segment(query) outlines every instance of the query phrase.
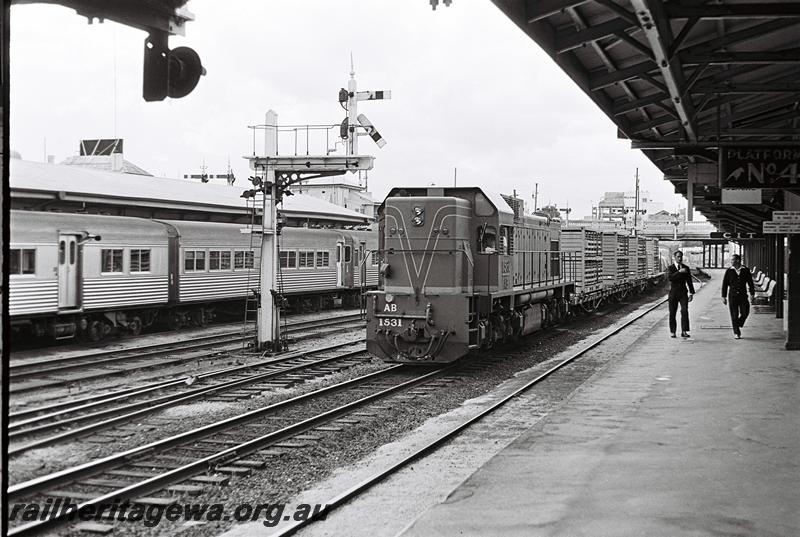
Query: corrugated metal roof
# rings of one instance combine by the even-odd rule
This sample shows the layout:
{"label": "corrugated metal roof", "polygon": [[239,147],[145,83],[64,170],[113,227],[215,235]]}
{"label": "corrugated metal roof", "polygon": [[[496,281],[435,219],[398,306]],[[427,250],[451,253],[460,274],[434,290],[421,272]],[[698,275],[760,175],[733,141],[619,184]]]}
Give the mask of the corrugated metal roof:
{"label": "corrugated metal roof", "polygon": [[[51,193],[64,192],[68,194],[101,197],[121,203],[145,205],[149,202],[162,204],[166,202],[179,206],[196,209],[202,207],[247,210],[247,202],[241,196],[246,186],[233,186],[205,183],[196,183],[182,180],[111,172],[76,166],[60,165],[12,159],[10,163],[9,183],[12,197],[25,191]],[[354,222],[363,222],[371,217],[307,195],[292,195],[284,198],[282,210],[287,216],[306,216]]]}

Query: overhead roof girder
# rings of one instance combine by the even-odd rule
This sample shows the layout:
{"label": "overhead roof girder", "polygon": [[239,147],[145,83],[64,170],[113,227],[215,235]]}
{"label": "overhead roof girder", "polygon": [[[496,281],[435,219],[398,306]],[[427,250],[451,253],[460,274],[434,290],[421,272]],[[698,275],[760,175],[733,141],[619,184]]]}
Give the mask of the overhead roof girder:
{"label": "overhead roof girder", "polygon": [[619,18],[601,24],[576,31],[558,33],[555,37],[555,48],[557,53],[562,53],[609,36],[634,28],[639,29],[636,25],[625,19]]}
{"label": "overhead roof girder", "polygon": [[546,18],[550,16],[564,11],[568,8],[577,6],[590,0],[526,0],[526,17],[528,23],[533,23]]}
{"label": "overhead roof girder", "polygon": [[747,4],[688,5],[678,3],[668,3],[665,7],[665,12],[669,18],[689,18],[720,19],[743,18],[747,19],[760,18],[779,18],[786,17],[793,18],[800,17],[800,5],[774,2],[762,2]]}
{"label": "overhead roof girder", "polygon": [[[757,37],[762,37],[772,32],[780,30],[795,23],[792,19],[779,19],[757,24],[751,27],[729,33],[723,37],[712,38],[704,42],[689,46],[683,50],[690,54],[699,54],[707,52],[713,52],[723,47],[727,47]],[[646,60],[622,69],[615,73],[597,73],[590,76],[590,86],[593,91],[599,90],[619,82],[633,79],[656,70],[658,67],[653,60]]]}
{"label": "overhead roof girder", "polygon": [[695,94],[706,93],[743,94],[787,93],[793,93],[800,92],[800,82],[786,82],[777,81],[766,83],[737,83],[733,82],[709,83],[705,84],[701,83],[696,84],[688,91]]}
{"label": "overhead roof girder", "polygon": [[734,52],[701,52],[697,53],[687,52],[682,52],[678,54],[679,60],[685,65],[709,64],[709,65],[732,64],[765,64],[800,63],[800,49],[794,48],[785,50],[773,51],[764,51],[752,52],[748,51]]}

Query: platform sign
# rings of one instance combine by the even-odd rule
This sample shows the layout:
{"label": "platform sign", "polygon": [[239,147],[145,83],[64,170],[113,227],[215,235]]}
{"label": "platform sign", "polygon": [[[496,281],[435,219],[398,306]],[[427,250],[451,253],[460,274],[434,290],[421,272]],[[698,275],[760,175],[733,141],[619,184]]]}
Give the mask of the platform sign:
{"label": "platform sign", "polygon": [[774,211],[772,217],[772,221],[777,222],[800,222],[800,211]]}
{"label": "platform sign", "polygon": [[796,234],[800,233],[800,221],[796,222],[783,222],[765,221],[763,224],[763,234]]}
{"label": "platform sign", "polygon": [[742,240],[743,239],[762,239],[763,237],[762,233],[748,232],[710,232],[710,239]]}
{"label": "platform sign", "polygon": [[783,146],[777,145],[770,147],[739,147],[721,146],[719,153],[719,179],[721,188],[800,188],[800,146]]}
{"label": "platform sign", "polygon": [[721,191],[721,204],[762,204],[762,188],[735,189],[723,188]]}

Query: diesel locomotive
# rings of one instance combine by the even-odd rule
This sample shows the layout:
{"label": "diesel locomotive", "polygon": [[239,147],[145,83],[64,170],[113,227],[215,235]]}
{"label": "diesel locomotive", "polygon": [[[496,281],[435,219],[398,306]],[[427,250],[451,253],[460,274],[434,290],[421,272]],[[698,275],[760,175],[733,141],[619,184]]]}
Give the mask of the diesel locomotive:
{"label": "diesel locomotive", "polygon": [[367,347],[370,352],[388,361],[409,362],[448,362],[456,360],[475,348],[487,348],[504,340],[538,331],[565,316],[574,284],[565,278],[559,246],[560,224],[545,217],[516,213],[502,197],[476,187],[393,189],[379,209],[379,254],[382,289],[367,294]]}
{"label": "diesel locomotive", "polygon": [[380,266],[379,289],[367,293],[367,349],[385,361],[407,363],[445,363],[455,361],[475,349],[490,348],[496,344],[541,330],[565,318],[573,307],[596,306],[606,298],[643,288],[659,276],[657,240],[626,236],[624,231],[607,233],[609,245],[624,244],[624,263],[618,261],[623,249],[601,248],[603,234],[573,229],[567,245],[562,245],[561,221],[540,215],[528,215],[516,198],[497,195],[477,187],[413,187],[392,189],[378,211],[378,255]]}

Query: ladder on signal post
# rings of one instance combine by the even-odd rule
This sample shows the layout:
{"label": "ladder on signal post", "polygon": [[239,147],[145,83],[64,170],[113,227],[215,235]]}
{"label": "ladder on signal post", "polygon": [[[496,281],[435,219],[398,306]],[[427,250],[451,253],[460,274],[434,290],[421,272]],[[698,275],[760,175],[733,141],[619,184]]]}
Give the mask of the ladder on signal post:
{"label": "ladder on signal post", "polygon": [[[248,321],[253,323],[252,331],[255,340],[257,337],[256,331],[260,306],[261,278],[259,269],[255,277],[255,281],[253,281],[253,269],[255,265],[255,261],[253,261],[253,266],[248,268],[247,273],[245,302],[242,331],[245,337],[248,333]],[[250,239],[249,252],[254,255],[254,236],[258,235],[260,240],[261,233],[256,231],[255,226],[256,207],[255,206],[255,197],[252,197],[253,203],[252,209],[250,206],[250,199],[247,199],[247,205],[251,216],[249,225],[250,233]],[[248,341],[245,339],[242,344],[242,350],[244,351]],[[235,259],[231,259],[231,263],[235,263]],[[257,348],[257,340],[253,345]]]}

